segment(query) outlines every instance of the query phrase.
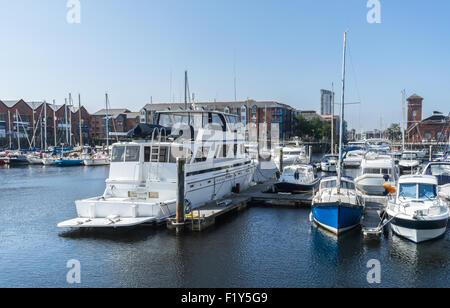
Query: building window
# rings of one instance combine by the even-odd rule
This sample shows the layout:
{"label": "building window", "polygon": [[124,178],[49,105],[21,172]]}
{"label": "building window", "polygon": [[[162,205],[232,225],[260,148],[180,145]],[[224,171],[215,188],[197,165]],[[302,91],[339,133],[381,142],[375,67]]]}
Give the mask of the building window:
{"label": "building window", "polygon": [[413,110],[412,114],[414,118],[415,117],[417,116],[417,110]]}
{"label": "building window", "polygon": [[242,106],[241,109],[241,121],[243,125],[246,125],[247,123],[247,108],[246,106]]}
{"label": "building window", "polygon": [[252,108],[251,117],[252,122],[255,123],[257,122],[257,111],[258,109],[256,105],[255,104]]}
{"label": "building window", "polygon": [[429,140],[430,138],[431,140],[431,132],[425,132],[425,136],[424,134],[425,139]]}

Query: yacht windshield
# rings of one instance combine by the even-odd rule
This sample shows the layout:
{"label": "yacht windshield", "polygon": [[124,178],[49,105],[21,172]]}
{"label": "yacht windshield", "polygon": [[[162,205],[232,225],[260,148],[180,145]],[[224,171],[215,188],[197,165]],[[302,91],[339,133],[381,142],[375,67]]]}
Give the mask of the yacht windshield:
{"label": "yacht windshield", "polygon": [[403,154],[402,157],[403,160],[415,160],[417,158],[415,154]]}
{"label": "yacht windshield", "polygon": [[435,199],[437,196],[437,189],[436,185],[428,184],[406,183],[408,184],[401,184],[400,186],[399,193],[399,197],[415,199]]}
{"label": "yacht windshield", "polygon": [[417,194],[417,184],[411,183],[413,184],[407,183],[409,184],[401,184],[400,187],[399,192],[399,196],[405,198],[411,198],[415,199]]}
{"label": "yacht windshield", "polygon": [[138,146],[114,146],[112,152],[112,156],[111,160],[113,163],[116,162],[138,162],[139,160],[140,147]]}
{"label": "yacht windshield", "polygon": [[450,176],[450,165],[445,165],[441,164],[443,165],[432,165],[428,168],[427,173],[427,174],[437,176]]}
{"label": "yacht windshield", "polygon": [[430,199],[435,199],[437,196],[437,190],[435,185],[429,184],[419,184],[419,190],[418,188],[419,195],[419,199],[427,198]]}
{"label": "yacht windshield", "polygon": [[[335,180],[329,180],[331,181],[326,181],[322,182],[321,187],[322,189],[333,188],[337,187],[337,181]],[[355,189],[355,187],[354,183],[349,182],[345,181],[342,181],[341,184],[342,188],[347,189]]]}
{"label": "yacht windshield", "polygon": [[124,161],[124,157],[125,147],[123,146],[114,146],[112,152],[112,156],[111,161],[114,162],[122,162]]}
{"label": "yacht windshield", "polygon": [[139,158],[140,148],[139,146],[128,146],[126,147],[125,162],[139,162]]}

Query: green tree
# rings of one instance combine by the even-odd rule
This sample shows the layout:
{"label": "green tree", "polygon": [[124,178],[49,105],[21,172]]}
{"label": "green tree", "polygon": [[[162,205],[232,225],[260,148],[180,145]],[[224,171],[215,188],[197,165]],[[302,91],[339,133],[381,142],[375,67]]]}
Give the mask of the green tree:
{"label": "green tree", "polygon": [[401,134],[401,129],[399,124],[393,123],[395,124],[391,124],[391,125],[386,131],[389,139],[392,140],[396,140],[400,139]]}

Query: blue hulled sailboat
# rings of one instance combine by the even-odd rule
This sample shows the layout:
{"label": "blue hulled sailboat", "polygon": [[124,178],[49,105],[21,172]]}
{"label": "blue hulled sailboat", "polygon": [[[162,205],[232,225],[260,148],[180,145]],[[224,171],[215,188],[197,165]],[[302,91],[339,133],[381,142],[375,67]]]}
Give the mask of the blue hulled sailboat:
{"label": "blue hulled sailboat", "polygon": [[323,178],[320,183],[319,192],[313,197],[311,219],[318,225],[338,235],[344,232],[352,229],[360,225],[364,210],[364,205],[361,196],[357,191],[353,180],[342,175],[343,171],[343,126],[344,120],[345,90],[345,71],[346,49],[346,41],[347,33],[344,33],[343,63],[342,76],[342,89],[340,111],[340,128],[339,151],[339,161],[337,167],[337,176]]}

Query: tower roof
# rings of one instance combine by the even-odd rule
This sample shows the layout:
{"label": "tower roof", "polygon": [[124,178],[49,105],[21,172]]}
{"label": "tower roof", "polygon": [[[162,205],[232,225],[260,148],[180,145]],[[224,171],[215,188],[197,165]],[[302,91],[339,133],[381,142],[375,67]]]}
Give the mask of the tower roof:
{"label": "tower roof", "polygon": [[422,100],[424,99],[420,96],[416,94],[414,94],[410,96],[407,100],[418,100],[418,99]]}

